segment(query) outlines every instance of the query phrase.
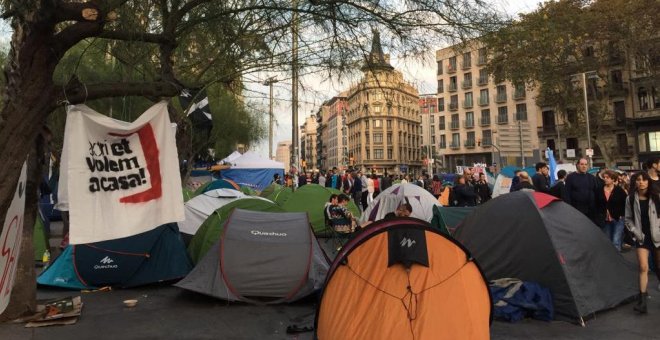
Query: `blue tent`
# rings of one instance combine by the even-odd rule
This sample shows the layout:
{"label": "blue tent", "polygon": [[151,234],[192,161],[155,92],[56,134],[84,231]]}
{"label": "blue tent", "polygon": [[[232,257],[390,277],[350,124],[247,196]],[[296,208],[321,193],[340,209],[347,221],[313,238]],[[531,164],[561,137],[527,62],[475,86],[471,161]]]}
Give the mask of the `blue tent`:
{"label": "blue tent", "polygon": [[252,151],[248,151],[231,162],[231,168],[220,172],[222,178],[232,180],[240,186],[246,186],[259,191],[263,190],[273,182],[274,175],[278,174],[280,177],[284,177],[284,166],[282,163],[262,158]]}
{"label": "blue tent", "polygon": [[58,258],[43,272],[37,278],[38,284],[73,289],[93,289],[105,286],[132,287],[152,283],[176,279],[186,276],[192,270],[192,265],[187,255],[186,249],[175,223],[170,223],[159,227],[153,230],[130,237],[94,243],[68,246]]}

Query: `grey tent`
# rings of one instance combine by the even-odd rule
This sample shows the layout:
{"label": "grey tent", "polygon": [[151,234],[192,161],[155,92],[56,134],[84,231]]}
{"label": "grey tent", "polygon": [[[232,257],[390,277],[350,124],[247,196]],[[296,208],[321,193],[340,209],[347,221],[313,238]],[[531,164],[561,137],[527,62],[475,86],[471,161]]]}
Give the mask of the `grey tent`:
{"label": "grey tent", "polygon": [[175,285],[181,288],[231,301],[241,301],[253,303],[278,303],[295,301],[321,288],[329,267],[329,261],[319,244],[313,233],[306,213],[283,213],[261,212],[235,209],[225,224],[223,236],[211,248],[189,275]]}
{"label": "grey tent", "polygon": [[576,209],[552,196],[537,192],[516,192],[499,196],[479,207],[466,217],[454,234],[455,239],[464,245],[480,264],[488,280],[507,278],[516,278],[526,281],[534,281],[549,289],[552,294],[556,318],[582,322],[584,318],[602,310],[612,308],[636,295],[638,291],[638,276],[636,268],[622,257],[600,229]]}

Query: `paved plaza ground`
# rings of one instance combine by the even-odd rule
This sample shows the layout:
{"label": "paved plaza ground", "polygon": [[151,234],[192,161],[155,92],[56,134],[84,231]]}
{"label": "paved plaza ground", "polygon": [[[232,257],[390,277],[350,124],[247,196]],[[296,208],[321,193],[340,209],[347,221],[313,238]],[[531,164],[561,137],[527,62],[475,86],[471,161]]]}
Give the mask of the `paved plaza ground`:
{"label": "paved plaza ground", "polygon": [[[165,284],[161,284],[131,289],[119,289],[107,292],[82,293],[58,289],[39,288],[38,299],[48,299],[81,294],[84,305],[81,317],[76,325],[39,328],[24,328],[24,324],[0,324],[0,340],[24,339],[95,339],[251,339],[313,339],[312,332],[293,335],[286,334],[286,327],[301,318],[308,318],[315,313],[316,298],[312,297],[292,304],[272,306],[257,306],[240,303],[230,303],[190,292]],[[494,320],[491,329],[492,339],[660,339],[660,293],[655,275],[651,275],[649,286],[649,315],[636,315],[630,303],[597,314],[587,322],[585,327],[562,321],[547,322],[528,320],[513,324]],[[125,308],[122,303],[125,299],[139,299],[136,308]],[[628,261],[635,261],[634,250],[623,254]]]}

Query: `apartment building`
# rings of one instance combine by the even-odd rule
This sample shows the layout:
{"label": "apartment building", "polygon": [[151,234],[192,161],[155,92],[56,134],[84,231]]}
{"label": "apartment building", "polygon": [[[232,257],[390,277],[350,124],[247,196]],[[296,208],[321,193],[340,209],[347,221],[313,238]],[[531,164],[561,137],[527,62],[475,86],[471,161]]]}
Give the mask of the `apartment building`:
{"label": "apartment building", "polygon": [[348,106],[346,92],[343,92],[338,95],[325,102],[318,111],[317,121],[318,125],[317,132],[317,156],[319,169],[326,170],[336,167],[344,171],[349,165],[346,117]]}
{"label": "apartment building", "polygon": [[433,132],[437,131],[436,122],[438,122],[440,113],[438,111],[438,98],[436,94],[422,94],[420,96],[419,103],[422,129],[422,159],[425,171],[429,173],[437,173],[443,168],[442,159],[438,152],[438,140],[439,136]]}
{"label": "apartment building", "polygon": [[402,73],[389,64],[389,59],[383,52],[378,31],[374,31],[371,51],[362,69],[363,77],[347,91],[348,112],[346,122],[348,129],[348,154],[350,165],[357,168],[363,168],[370,172],[396,174],[413,172],[418,173],[422,169],[421,148],[422,137],[418,91],[414,86],[404,80]]}
{"label": "apartment building", "polygon": [[437,93],[438,113],[430,133],[435,139],[444,169],[455,172],[455,166],[470,165],[477,163],[496,164],[500,166],[513,165],[518,166],[532,164],[540,159],[539,140],[537,134],[537,118],[539,114],[535,101],[535,94],[522,86],[503,81],[497,81],[484,69],[488,59],[487,49],[477,42],[473,42],[467,49],[453,46],[436,51],[438,89]]}
{"label": "apartment building", "polygon": [[281,141],[277,143],[276,153],[275,160],[284,164],[285,172],[289,172],[290,168],[291,160],[291,149],[292,143],[291,139],[286,141]]}
{"label": "apartment building", "polygon": [[312,114],[306,118],[304,123],[301,127],[299,136],[301,141],[301,166],[303,170],[308,171],[315,169],[318,169],[316,145],[317,145],[317,122],[316,115]]}
{"label": "apartment building", "polygon": [[[632,88],[632,92],[630,100],[631,104],[631,109],[629,117],[632,124],[633,135],[637,137],[633,141],[636,156],[634,164],[634,167],[641,168],[641,164],[650,158],[660,157],[660,79],[638,65],[634,63],[632,74],[630,80]],[[629,149],[630,145],[626,142],[617,143],[617,147]]]}

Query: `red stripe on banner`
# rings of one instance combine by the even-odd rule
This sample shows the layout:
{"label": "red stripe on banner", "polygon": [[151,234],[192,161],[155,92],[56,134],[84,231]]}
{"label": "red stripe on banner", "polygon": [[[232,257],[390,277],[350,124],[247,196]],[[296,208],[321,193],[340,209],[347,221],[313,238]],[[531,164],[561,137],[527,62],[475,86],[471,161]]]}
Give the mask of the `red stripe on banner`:
{"label": "red stripe on banner", "polygon": [[[120,203],[141,203],[160,198],[162,195],[162,180],[159,159],[159,150],[153,129],[151,124],[147,124],[137,132],[139,137],[141,146],[145,157],[147,170],[150,176],[150,182],[151,188],[139,193],[120,198]],[[109,135],[125,137],[129,135],[111,134]]]}

